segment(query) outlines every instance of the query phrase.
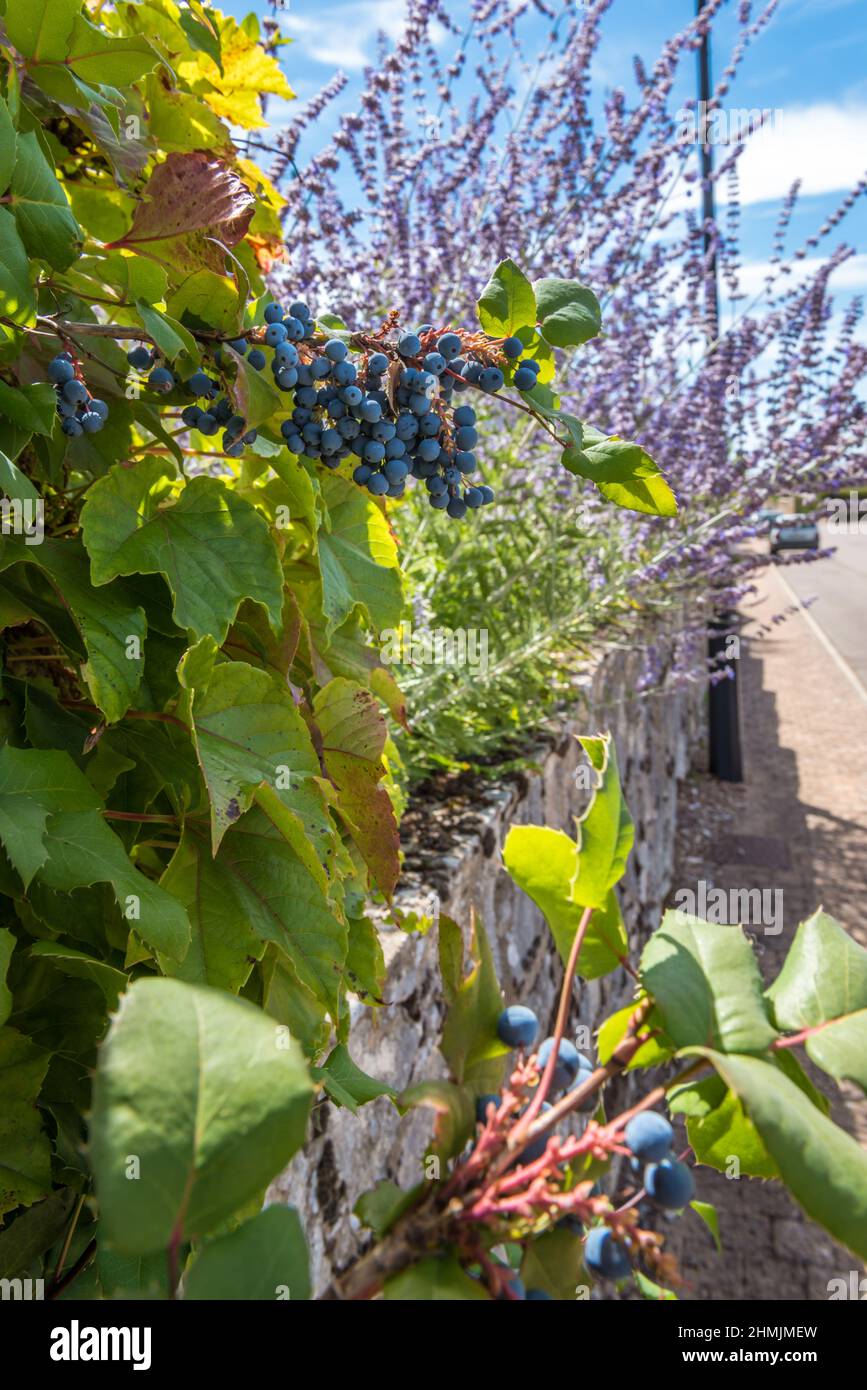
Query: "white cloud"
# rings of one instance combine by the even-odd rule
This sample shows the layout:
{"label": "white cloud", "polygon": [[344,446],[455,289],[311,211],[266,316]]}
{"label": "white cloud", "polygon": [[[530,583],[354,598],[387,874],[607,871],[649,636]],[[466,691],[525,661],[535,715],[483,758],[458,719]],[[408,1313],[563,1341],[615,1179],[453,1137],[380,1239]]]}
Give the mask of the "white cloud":
{"label": "white cloud", "polygon": [[[867,103],[841,104],[821,103],[802,107],[785,107],[774,112],[773,120],[750,138],[738,165],[741,202],[746,205],[785,197],[796,178],[802,179],[801,196],[841,192],[852,187],[864,173],[867,144]],[[724,180],[720,187],[720,200],[725,201]]]}
{"label": "white cloud", "polygon": [[[297,0],[291,11],[283,19],[282,28],[286,36],[297,40],[299,49],[310,59],[327,67],[358,71],[368,65],[373,57],[373,42],[380,30],[393,40],[403,33],[406,12],[404,6],[394,0],[355,0],[343,5],[328,4],[324,19],[320,0],[301,0],[310,13],[304,14]],[[432,26],[431,36],[438,43],[445,32],[440,25]]]}

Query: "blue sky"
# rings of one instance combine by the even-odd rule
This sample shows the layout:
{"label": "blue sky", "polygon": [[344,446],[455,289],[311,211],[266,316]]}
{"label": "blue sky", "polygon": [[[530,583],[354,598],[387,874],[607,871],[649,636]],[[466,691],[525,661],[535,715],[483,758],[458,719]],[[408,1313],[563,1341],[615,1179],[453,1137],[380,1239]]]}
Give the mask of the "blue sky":
{"label": "blue sky", "polygon": [[[803,179],[802,197],[789,242],[792,246],[817,226],[867,168],[867,0],[783,0],[775,17],[748,53],[727,100],[731,107],[771,110],[775,114],[767,129],[753,139],[741,164],[741,192],[745,207],[742,231],[747,288],[760,286],[779,202],[796,176]],[[310,96],[339,69],[346,73],[351,82],[340,102],[350,110],[366,63],[372,58],[377,32],[399,33],[404,0],[288,0],[281,13],[281,27],[293,43],[283,50],[283,67],[300,101]],[[693,16],[693,0],[615,0],[602,23],[603,38],[594,75],[599,98],[607,87],[623,85],[630,91],[632,57],[636,52],[651,63],[666,38]],[[856,247],[859,256],[834,277],[841,304],[853,293],[867,291],[867,198],[862,198],[851,215],[816,254],[825,255],[844,238]],[[723,69],[735,31],[736,0],[731,0],[719,27],[713,59],[715,73]],[[262,16],[270,12],[262,0],[222,0],[222,7],[240,18],[252,10]],[[541,44],[549,26],[539,18],[524,26],[530,49],[536,36]],[[450,0],[449,12],[459,25],[468,13],[466,0]],[[693,95],[694,70],[690,62],[684,69],[683,99]],[[268,116],[276,126],[285,118],[285,103],[271,105]],[[331,118],[322,122],[312,138],[322,141],[331,129]],[[443,52],[455,41],[444,35]]]}

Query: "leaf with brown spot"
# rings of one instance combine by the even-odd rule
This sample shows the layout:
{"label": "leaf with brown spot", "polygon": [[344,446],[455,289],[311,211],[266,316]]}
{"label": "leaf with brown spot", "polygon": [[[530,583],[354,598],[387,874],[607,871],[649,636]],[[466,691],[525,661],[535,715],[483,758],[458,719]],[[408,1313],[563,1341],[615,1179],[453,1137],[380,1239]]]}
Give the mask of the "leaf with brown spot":
{"label": "leaf with brown spot", "polygon": [[314,702],[314,713],[322,743],[322,754],[327,771],[338,791],[336,804],[376,883],[389,900],[392,896],[399,872],[399,837],[392,803],[386,789],[378,785],[384,774],[382,755],[387,735],[385,721],[372,694],[352,681],[337,677],[319,692]]}
{"label": "leaf with brown spot", "polygon": [[255,199],[241,179],[224,162],[201,151],[188,153],[170,153],[165,161],[156,167],[144,191],[143,201],[137,206],[129,231],[108,248],[141,246],[154,243],[174,243],[163,249],[167,259],[172,260],[171,250],[182,252],[184,265],[190,260],[190,237],[195,237],[195,260],[207,263],[216,256],[221,259],[219,249],[205,239],[210,238],[229,248],[238,244],[246,234],[255,210]]}

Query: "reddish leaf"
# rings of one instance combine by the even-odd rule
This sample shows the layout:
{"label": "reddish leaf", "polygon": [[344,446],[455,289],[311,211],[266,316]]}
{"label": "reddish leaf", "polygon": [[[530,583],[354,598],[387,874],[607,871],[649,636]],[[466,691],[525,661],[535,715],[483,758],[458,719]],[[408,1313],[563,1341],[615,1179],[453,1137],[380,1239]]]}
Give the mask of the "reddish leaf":
{"label": "reddish leaf", "polygon": [[115,247],[168,239],[194,232],[206,232],[227,246],[235,246],[246,234],[255,210],[255,199],[241,179],[224,163],[201,151],[189,153],[171,153],[154,171],[145,189],[144,198],[135,211],[131,227],[125,236],[110,246]]}
{"label": "reddish leaf", "polygon": [[392,803],[386,789],[378,785],[384,773],[381,757],[388,732],[374,696],[361,686],[342,678],[336,678],[320,691],[313,705],[321,744],[315,739],[329,776],[337,789],[337,807],[381,891],[390,900],[399,874],[399,838]]}

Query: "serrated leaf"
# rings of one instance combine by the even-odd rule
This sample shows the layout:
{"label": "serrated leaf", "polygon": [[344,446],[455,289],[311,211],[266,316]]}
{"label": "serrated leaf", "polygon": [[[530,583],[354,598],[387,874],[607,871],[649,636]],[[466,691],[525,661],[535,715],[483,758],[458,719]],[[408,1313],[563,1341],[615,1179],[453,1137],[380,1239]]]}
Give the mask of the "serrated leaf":
{"label": "serrated leaf", "polygon": [[74,21],[81,11],[80,0],[28,0],[24,3],[19,2],[6,7],[5,26],[10,41],[24,57],[39,62],[62,62],[65,58]]}
{"label": "serrated leaf", "polygon": [[562,348],[578,346],[598,335],[601,330],[601,310],[594,292],[576,280],[553,278],[546,278],[536,282],[534,286],[538,319],[542,336],[551,344]]}
{"label": "serrated leaf", "polygon": [[22,326],[32,326],[36,316],[36,298],[30,278],[27,252],[21,239],[15,219],[7,207],[0,207],[0,312],[15,324]]}
{"label": "serrated leaf", "polygon": [[16,939],[12,932],[5,928],[0,928],[0,1027],[6,1022],[10,1014],[12,1006],[12,995],[6,982],[7,973],[12,954],[16,945]]}
{"label": "serrated leaf", "polygon": [[576,820],[577,840],[579,855],[577,875],[573,888],[573,899],[583,906],[602,908],[606,903],[610,891],[624,874],[634,839],[634,826],[621,791],[615,746],[610,734],[596,737],[581,737],[579,741],[595,773],[596,783],[592,799],[583,815]]}
{"label": "serrated leaf", "polygon": [[738,1095],[723,1084],[723,1098],[703,1114],[689,1115],[686,1122],[687,1136],[698,1163],[710,1167],[728,1176],[747,1176],[767,1179],[779,1177],[779,1170]]}
{"label": "serrated leaf", "polygon": [[677,511],[677,501],[659,467],[640,445],[627,442],[614,436],[579,449],[567,447],[562,457],[563,464],[569,472],[592,481],[608,500],[623,508],[653,515],[674,516]]}
{"label": "serrated leaf", "polygon": [[[88,657],[82,668],[82,675],[95,703],[111,723],[120,720],[131,705],[140,685],[143,671],[146,622],[143,609],[132,601],[124,584],[118,584],[96,591],[91,583],[87,556],[80,542],[47,539],[40,546],[28,546],[22,537],[8,537],[0,545],[0,571],[18,563],[36,566],[43,573],[63,607],[72,616]],[[47,614],[43,618],[61,642],[64,634]]]}
{"label": "serrated leaf", "polygon": [[299,815],[315,842],[322,844],[334,832],[319,782],[321,768],[306,724],[285,686],[278,686],[271,676],[243,662],[221,662],[195,685],[190,704],[191,726],[198,759],[208,788],[211,804],[212,844],[215,853],[225,832],[251,805],[255,791],[262,782],[276,788],[282,802]]}
{"label": "serrated leaf", "polygon": [[854,940],[836,920],[820,910],[800,924],[780,972],[767,992],[778,1028],[799,1031],[867,1008],[867,950]]}
{"label": "serrated leaf", "polygon": [[521,1278],[527,1290],[538,1289],[543,1291],[556,1301],[574,1301],[577,1286],[581,1280],[583,1252],[583,1243],[580,1237],[564,1227],[547,1232],[529,1242],[526,1248],[520,1268]]}
{"label": "serrated leaf", "polygon": [[217,479],[199,476],[186,484],[175,501],[173,471],[162,459],[150,457],[128,470],[119,464],[91,486],[80,517],[85,546],[90,556],[93,584],[102,585],[119,575],[162,573],[172,592],[174,621],[198,638],[208,634],[221,644],[242,601],[247,597],[265,606],[275,632],[279,630],[283,603],[282,577],[276,551],[266,523],[256,510]]}
{"label": "serrated leaf", "polygon": [[160,351],[169,361],[173,361],[184,353],[195,359],[198,355],[198,348],[195,340],[185,327],[166,314],[149,305],[139,298],[136,302],[136,312],[145,330],[150,333]]}
{"label": "serrated leaf", "polygon": [[778,1035],[768,1019],[762,994],[762,983],[754,952],[740,927],[711,924],[677,910],[665,912],[661,925],[644,949],[639,970],[643,985],[656,1001],[666,1033],[678,1047],[711,1045],[727,1052],[765,1052]]}
{"label": "serrated leaf", "polygon": [[255,200],[243,182],[224,162],[201,151],[187,153],[170,153],[166,160],[156,166],[143,192],[143,199],[136,209],[130,230],[111,247],[141,245],[156,241],[170,240],[196,232],[210,236],[229,247],[235,246],[246,234],[255,209]]}
{"label": "serrated leaf", "polygon": [[144,940],[173,959],[181,959],[189,944],[189,921],[178,903],[131,864],[121,843],[102,819],[102,804],[95,791],[65,752],[13,748],[7,745],[0,750],[0,834],[9,857],[26,887],[36,875],[47,888],[63,892],[97,883],[111,883],[121,909],[128,907],[139,915],[134,918],[136,930]]}
{"label": "serrated leaf", "polygon": [[379,784],[385,772],[382,755],[387,735],[385,722],[374,697],[364,688],[342,678],[335,678],[318,692],[314,701],[314,714],[325,767],[337,790],[336,805],[379,887],[387,898],[391,899],[399,873],[399,838],[393,805],[387,790]]}
{"label": "serrated leaf", "polygon": [[39,494],[28,477],[4,453],[0,452],[0,494],[13,500],[36,502],[39,498]]}
{"label": "serrated leaf", "polygon": [[24,246],[32,258],[46,261],[58,270],[65,270],[79,254],[83,240],[83,234],[70,209],[67,197],[43,153],[35,132],[19,133],[17,158],[11,182],[8,203]]}
{"label": "serrated leaf", "polygon": [[51,1187],[51,1150],[36,1103],[50,1060],[50,1054],[14,1029],[6,1026],[0,1030],[0,1217],[22,1204],[27,1206],[47,1196]]}
{"label": "serrated leaf", "polygon": [[[110,35],[92,23],[81,13],[75,17],[66,45],[63,57],[64,66],[82,82],[119,87],[129,87],[154,68],[161,58],[144,37],[127,37]],[[39,72],[34,72],[35,81],[40,80]]]}
{"label": "serrated leaf", "polygon": [[854,1139],[816,1110],[801,1090],[775,1067],[765,1061],[746,1055],[725,1055],[709,1049],[691,1049],[709,1059],[730,1087],[737,1093],[793,1196],[811,1218],[819,1222],[833,1237],[863,1259],[867,1256],[867,1156]]}
{"label": "serrated leaf", "polygon": [[53,1192],[46,1198],[35,1203],[17,1215],[13,1221],[0,1232],[0,1279],[26,1277],[37,1259],[51,1248],[61,1237],[68,1223],[76,1199],[73,1189],[66,1187]]}
{"label": "serrated leaf", "polygon": [[257,959],[262,955],[264,944],[239,914],[234,896],[227,893],[226,876],[221,865],[215,863],[205,841],[186,830],[161,880],[161,886],[184,906],[191,925],[191,940],[189,949],[180,963],[163,962],[163,972],[188,983],[205,984],[236,993],[244,986]]}
{"label": "serrated leaf", "polygon": [[232,392],[233,400],[238,412],[244,419],[248,429],[253,429],[271,419],[285,407],[280,394],[266,375],[252,367],[248,361],[237,353],[226,343],[222,350],[228,358],[236,363],[237,375]]}
{"label": "serrated leaf", "polygon": [[240,1225],[237,1229],[206,1243],[196,1256],[184,1279],[184,1301],[211,1300],[305,1301],[310,1298],[310,1281],[306,1243],[298,1214],[295,1208],[273,1205]]}
{"label": "serrated leaf", "polygon": [[[577,842],[564,832],[548,827],[512,825],[503,847],[503,864],[519,887],[530,896],[545,917],[562,960],[566,964],[584,909],[574,898],[574,886],[579,870],[579,852]],[[615,891],[611,889],[601,911],[594,912],[590,920],[578,960],[577,973],[586,979],[594,979],[609,973],[621,964],[627,953],[627,937]]]}
{"label": "serrated leaf", "polygon": [[109,1010],[114,1010],[129,981],[127,975],[104,962],[61,942],[49,941],[36,941],[30,949],[31,958],[47,959],[63,973],[95,983],[103,993]]}
{"label": "serrated leaf", "polygon": [[[640,1001],[635,1001],[605,1020],[597,1034],[597,1048],[600,1065],[605,1065],[610,1059],[616,1048],[626,1035],[628,1024]],[[652,1038],[641,1046],[624,1070],[633,1070],[660,1066],[672,1056],[674,1049],[664,1035]],[[652,1010],[641,1030],[641,1032],[659,1029],[661,1021],[658,1014]]]}
{"label": "serrated leaf", "polygon": [[[197,1238],[211,1233],[264,1188],[303,1142],[313,1088],[299,1049],[258,1008],[221,991],[164,979],[142,978],[130,986],[100,1050],[94,1086],[91,1126],[91,1155],[104,1239],[117,1251],[142,1255],[168,1247],[169,1240]],[[139,1159],[139,1179],[130,1182],[127,1165],[131,1154]]]}
{"label": "serrated leaf", "polygon": [[43,383],[14,387],[0,380],[0,412],[23,430],[44,435],[52,435],[56,418],[57,404],[54,388],[47,383]]}
{"label": "serrated leaf", "polygon": [[516,335],[518,329],[536,324],[537,308],[533,288],[525,275],[511,259],[505,259],[496,267],[477,304],[478,317],[482,328],[493,337],[505,337]]}
{"label": "serrated leaf", "polygon": [[867,1008],[835,1020],[823,1026],[806,1040],[806,1050],[812,1061],[824,1071],[839,1081],[852,1080],[867,1094]]}
{"label": "serrated leaf", "polygon": [[329,526],[319,532],[319,558],[321,571],[322,603],[328,637],[359,609],[367,614],[374,629],[379,632],[385,628],[398,626],[403,612],[402,584],[395,541],[386,518],[371,496],[348,479],[330,475],[320,478],[322,494],[328,509]]}

